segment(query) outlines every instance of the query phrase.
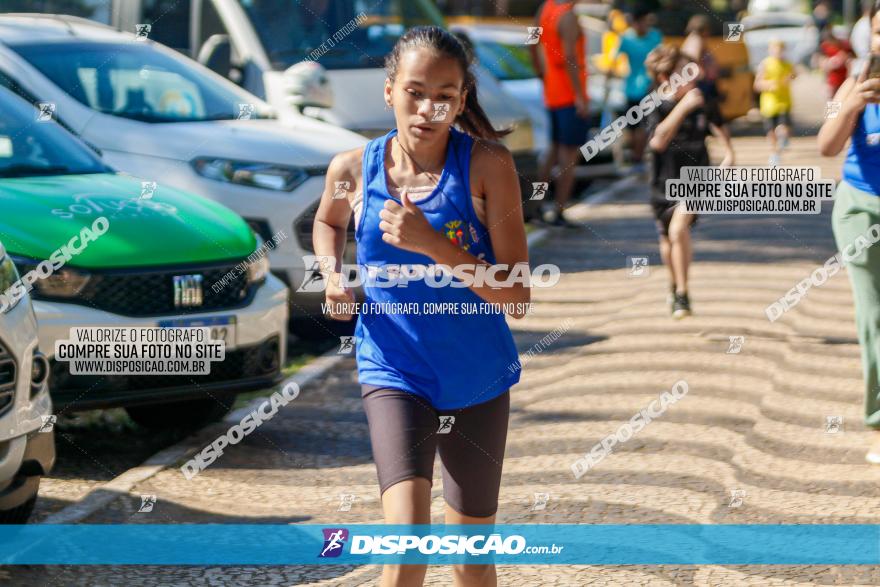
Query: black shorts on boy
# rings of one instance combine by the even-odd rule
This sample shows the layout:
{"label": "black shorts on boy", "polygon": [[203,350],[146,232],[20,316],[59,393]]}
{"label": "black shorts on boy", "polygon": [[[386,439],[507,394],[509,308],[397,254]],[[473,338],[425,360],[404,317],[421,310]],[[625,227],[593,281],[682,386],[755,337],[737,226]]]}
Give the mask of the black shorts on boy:
{"label": "black shorts on boy", "polygon": [[[655,218],[658,234],[667,237],[675,207],[681,203],[665,199],[665,182],[670,179],[680,179],[680,171],[683,166],[710,166],[710,160],[705,141],[711,132],[709,127],[710,123],[720,127],[725,123],[714,100],[707,100],[705,105],[691,112],[683,121],[677,133],[664,152],[653,152],[654,162],[651,183],[651,192],[650,201]],[[662,103],[649,115],[647,124],[649,137],[653,135],[655,130],[662,120],[666,118],[675,106],[675,102],[668,101]],[[698,217],[694,213],[691,226],[696,223]]]}

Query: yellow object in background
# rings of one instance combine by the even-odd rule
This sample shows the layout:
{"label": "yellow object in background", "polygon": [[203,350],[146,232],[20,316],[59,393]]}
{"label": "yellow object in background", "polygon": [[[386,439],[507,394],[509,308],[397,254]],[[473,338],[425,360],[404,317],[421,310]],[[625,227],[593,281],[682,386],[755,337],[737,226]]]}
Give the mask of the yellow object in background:
{"label": "yellow object in background", "polygon": [[793,69],[792,63],[773,57],[767,57],[763,63],[763,78],[768,81],[775,82],[776,86],[774,90],[761,92],[759,103],[759,107],[761,115],[768,118],[790,111],[791,103],[790,80]]}
{"label": "yellow object in background", "polygon": [[626,54],[618,55],[616,59],[611,58],[617,53],[620,43],[620,36],[629,28],[625,16],[620,10],[611,10],[608,16],[609,30],[605,31],[602,36],[601,54],[593,56],[593,62],[597,69],[604,74],[610,74],[617,77],[624,77],[629,74],[629,66]]}
{"label": "yellow object in background", "polygon": [[610,24],[611,31],[620,35],[624,33],[629,27],[625,14],[621,11],[613,8],[608,15],[608,20]]}

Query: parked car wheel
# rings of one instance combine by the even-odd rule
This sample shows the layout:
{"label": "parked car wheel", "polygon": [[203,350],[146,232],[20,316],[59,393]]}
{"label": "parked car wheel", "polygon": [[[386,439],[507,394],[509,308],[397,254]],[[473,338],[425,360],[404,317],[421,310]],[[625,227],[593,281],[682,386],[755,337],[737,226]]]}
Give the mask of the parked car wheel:
{"label": "parked car wheel", "polygon": [[129,406],[125,408],[130,418],[135,422],[143,427],[156,429],[187,428],[197,428],[221,419],[230,411],[236,396],[216,397],[165,404],[151,404],[139,406]]}
{"label": "parked car wheel", "polygon": [[[35,507],[37,496],[36,491],[34,495],[24,503],[14,508],[7,510],[0,510],[0,524],[25,524],[30,517]],[[39,477],[36,485],[39,486]]]}

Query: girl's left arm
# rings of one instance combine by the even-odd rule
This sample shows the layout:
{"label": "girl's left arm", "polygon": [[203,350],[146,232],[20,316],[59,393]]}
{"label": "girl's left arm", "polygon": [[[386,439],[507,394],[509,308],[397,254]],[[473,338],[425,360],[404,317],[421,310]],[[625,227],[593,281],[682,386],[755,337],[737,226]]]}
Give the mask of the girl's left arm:
{"label": "girl's left arm", "polygon": [[[438,263],[453,266],[460,264],[485,265],[487,278],[494,274],[494,281],[502,283],[501,287],[493,287],[487,284],[475,285],[469,288],[487,302],[501,304],[512,304],[516,310],[510,313],[515,319],[525,316],[525,308],[530,302],[530,270],[522,208],[520,183],[512,155],[506,147],[498,143],[475,139],[471,163],[471,175],[477,178],[479,189],[485,199],[486,223],[496,261],[494,266],[471,255],[445,238],[432,257]],[[511,277],[512,283],[502,284]]]}

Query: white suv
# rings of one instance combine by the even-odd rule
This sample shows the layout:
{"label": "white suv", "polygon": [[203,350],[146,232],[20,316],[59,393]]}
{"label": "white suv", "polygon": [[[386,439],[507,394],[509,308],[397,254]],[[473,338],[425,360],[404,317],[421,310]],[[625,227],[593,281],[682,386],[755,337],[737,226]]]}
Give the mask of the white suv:
{"label": "white suv", "polygon": [[[55,455],[52,409],[47,383],[49,368],[47,360],[38,349],[36,319],[29,299],[26,295],[17,305],[0,314],[0,523],[20,524],[26,522],[34,507],[41,477],[49,473],[54,463]],[[0,291],[4,291],[19,279],[16,268],[0,243]]]}
{"label": "white suv", "polygon": [[29,101],[41,104],[42,111],[100,150],[109,166],[151,182],[186,190],[220,202],[240,214],[267,243],[282,230],[286,236],[269,255],[273,272],[291,287],[291,317],[320,316],[321,293],[295,293],[305,276],[304,256],[312,254],[311,234],[314,214],[324,188],[326,169],[335,153],[365,145],[366,138],[344,129],[303,116],[278,121],[269,105],[192,60],[160,44],[80,18],[31,15],[1,15],[0,20],[0,82]]}

